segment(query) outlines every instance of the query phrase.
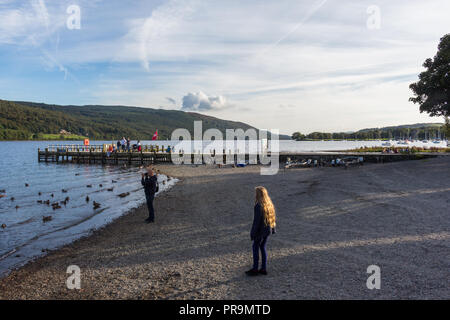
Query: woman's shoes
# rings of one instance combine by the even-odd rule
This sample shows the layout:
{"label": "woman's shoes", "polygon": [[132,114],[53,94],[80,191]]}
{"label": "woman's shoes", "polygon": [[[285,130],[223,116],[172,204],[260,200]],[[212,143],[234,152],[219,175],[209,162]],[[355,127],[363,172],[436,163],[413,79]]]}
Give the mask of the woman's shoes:
{"label": "woman's shoes", "polygon": [[257,276],[259,273],[257,269],[251,269],[245,272],[248,276]]}
{"label": "woman's shoes", "polygon": [[251,269],[245,272],[248,276],[256,276],[260,274],[263,275],[267,275],[267,271],[264,269],[256,270],[258,269]]}

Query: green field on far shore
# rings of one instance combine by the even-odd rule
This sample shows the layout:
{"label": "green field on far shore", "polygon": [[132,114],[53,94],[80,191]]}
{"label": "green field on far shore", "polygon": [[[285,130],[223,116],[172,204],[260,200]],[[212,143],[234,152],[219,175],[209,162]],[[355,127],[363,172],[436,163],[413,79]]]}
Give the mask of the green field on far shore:
{"label": "green field on far shore", "polygon": [[81,141],[87,138],[87,137],[79,135],[73,134],[63,134],[65,135],[57,134],[42,134],[38,136],[37,139],[31,139],[34,140],[47,140],[51,141],[56,140],[69,140],[76,141],[80,140]]}

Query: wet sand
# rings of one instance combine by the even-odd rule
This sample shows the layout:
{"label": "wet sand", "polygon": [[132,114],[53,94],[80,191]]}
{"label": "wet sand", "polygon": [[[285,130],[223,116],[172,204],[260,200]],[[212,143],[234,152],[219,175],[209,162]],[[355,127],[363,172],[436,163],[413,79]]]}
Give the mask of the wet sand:
{"label": "wet sand", "polygon": [[[156,224],[142,223],[148,214],[145,207],[138,208],[91,235],[26,265],[0,280],[0,298],[5,299],[391,299],[450,299],[450,156],[426,160],[367,165],[355,168],[314,168],[282,170],[276,176],[260,176],[259,167],[227,168],[172,166],[159,166],[160,171],[182,179],[175,187],[155,199]],[[268,275],[249,278],[244,273],[251,265],[251,244],[249,233],[253,212],[254,188],[257,184],[267,186],[277,209],[278,221],[277,234],[270,237],[268,243],[269,256]],[[81,269],[81,290],[66,289],[66,267],[77,264]],[[368,265],[378,265],[381,269],[381,290],[369,290],[366,286]]]}

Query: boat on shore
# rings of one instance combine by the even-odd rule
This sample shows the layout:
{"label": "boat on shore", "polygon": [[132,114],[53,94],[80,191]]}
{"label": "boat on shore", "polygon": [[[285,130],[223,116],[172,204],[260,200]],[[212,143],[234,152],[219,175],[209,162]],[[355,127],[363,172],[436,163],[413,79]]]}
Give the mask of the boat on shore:
{"label": "boat on shore", "polygon": [[400,140],[402,141],[398,141],[397,144],[402,145],[408,145],[412,143],[408,140]]}

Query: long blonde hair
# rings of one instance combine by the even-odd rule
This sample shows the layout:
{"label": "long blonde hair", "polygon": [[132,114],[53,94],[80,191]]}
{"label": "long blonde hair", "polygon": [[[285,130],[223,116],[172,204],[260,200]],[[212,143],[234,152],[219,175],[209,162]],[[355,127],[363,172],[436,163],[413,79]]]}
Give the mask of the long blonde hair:
{"label": "long blonde hair", "polygon": [[268,192],[266,188],[261,186],[259,186],[255,188],[256,194],[255,204],[260,204],[263,213],[265,225],[270,227],[273,228],[276,226],[276,214],[274,206],[269,196]]}

